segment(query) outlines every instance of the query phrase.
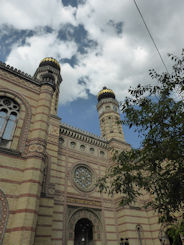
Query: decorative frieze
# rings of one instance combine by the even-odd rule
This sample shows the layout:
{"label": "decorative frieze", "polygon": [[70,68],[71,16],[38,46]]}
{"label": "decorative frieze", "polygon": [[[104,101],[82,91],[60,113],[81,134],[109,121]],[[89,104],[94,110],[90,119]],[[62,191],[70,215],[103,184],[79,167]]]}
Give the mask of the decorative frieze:
{"label": "decorative frieze", "polygon": [[65,135],[75,139],[80,140],[87,143],[98,146],[98,147],[107,148],[107,143],[106,139],[100,136],[95,135],[85,131],[79,129],[66,124],[65,123],[61,123],[60,128],[60,136]]}
{"label": "decorative frieze", "polygon": [[30,75],[21,71],[22,70],[18,70],[18,69],[13,67],[13,66],[8,65],[0,61],[0,68],[13,74],[14,75],[18,76],[19,78],[23,78],[22,79],[32,83],[38,86],[40,86],[40,81],[39,81],[35,78],[34,78]]}
{"label": "decorative frieze", "polygon": [[79,199],[68,197],[67,198],[67,203],[70,204],[75,204],[75,205],[77,204],[87,206],[96,206],[100,207],[101,206],[101,202],[99,201],[93,200]]}
{"label": "decorative frieze", "polygon": [[0,244],[2,244],[3,240],[3,238],[6,228],[8,217],[9,211],[8,207],[8,203],[4,193],[3,193],[1,189],[0,192]]}

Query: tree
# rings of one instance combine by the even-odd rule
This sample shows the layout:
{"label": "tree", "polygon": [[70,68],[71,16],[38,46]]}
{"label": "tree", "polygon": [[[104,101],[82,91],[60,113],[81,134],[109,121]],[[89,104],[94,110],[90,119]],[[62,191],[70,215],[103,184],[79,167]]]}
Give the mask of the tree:
{"label": "tree", "polygon": [[183,219],[180,223],[180,221],[175,223],[176,224],[172,224],[172,225],[167,231],[167,236],[172,238],[172,244],[174,245],[178,245],[182,244],[181,238],[183,241],[184,235],[184,223]]}
{"label": "tree", "polygon": [[100,190],[109,194],[120,193],[122,196],[121,205],[130,205],[143,195],[146,192],[149,198],[145,201],[145,207],[151,207],[157,211],[160,217],[160,222],[173,222],[178,214],[178,212],[183,215],[184,205],[184,102],[182,98],[182,94],[184,90],[184,49],[180,58],[169,53],[169,56],[173,62],[172,73],[166,73],[158,74],[154,69],[149,71],[149,74],[153,80],[153,84],[144,86],[140,84],[135,88],[129,88],[130,97],[126,97],[124,102],[121,105],[121,111],[125,114],[125,118],[122,123],[129,126],[129,128],[134,127],[139,134],[143,139],[140,149],[132,149],[129,151],[123,151],[119,154],[114,154],[114,165],[109,168],[104,176],[99,179],[97,184]]}

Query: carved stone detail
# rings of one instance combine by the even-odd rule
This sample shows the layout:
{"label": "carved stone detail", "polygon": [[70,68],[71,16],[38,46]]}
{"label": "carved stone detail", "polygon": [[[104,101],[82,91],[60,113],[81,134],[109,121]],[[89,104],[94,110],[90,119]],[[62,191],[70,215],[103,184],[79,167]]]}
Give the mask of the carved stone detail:
{"label": "carved stone detail", "polygon": [[100,136],[95,135],[85,131],[79,129],[71,126],[64,123],[61,123],[60,128],[60,136],[64,135],[81,140],[84,142],[101,147],[106,149],[107,147],[107,143],[106,139]]}
{"label": "carved stone detail", "polygon": [[6,228],[9,212],[8,203],[5,195],[1,189],[0,192],[0,244],[2,244],[3,238]]}
{"label": "carved stone detail", "polygon": [[50,158],[47,154],[45,162],[45,166],[43,176],[42,187],[41,196],[50,197],[55,197],[56,192],[55,189],[55,185],[54,183],[50,183],[50,171],[51,171],[50,169],[51,165]]}
{"label": "carved stone detail", "polygon": [[[100,222],[100,218],[93,209],[85,208],[77,209],[74,207],[69,207],[68,210],[68,214],[70,214],[68,226],[68,238],[69,240],[73,240],[74,238],[74,234],[75,226],[78,221],[83,218],[87,218],[88,219],[92,222],[93,226],[94,237],[98,238],[100,240],[102,236],[101,235],[100,233],[104,232],[103,231],[102,223]],[[73,213],[72,211],[73,209]],[[98,236],[97,234],[98,232]]]}

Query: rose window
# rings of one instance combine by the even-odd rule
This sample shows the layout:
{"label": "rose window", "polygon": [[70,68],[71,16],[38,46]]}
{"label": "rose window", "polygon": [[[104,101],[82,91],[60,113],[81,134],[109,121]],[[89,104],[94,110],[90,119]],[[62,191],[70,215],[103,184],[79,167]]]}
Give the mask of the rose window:
{"label": "rose window", "polygon": [[92,171],[86,166],[81,165],[77,166],[74,170],[74,177],[73,179],[75,184],[78,188],[83,190],[85,191],[89,191],[92,185],[93,180],[93,176]]}

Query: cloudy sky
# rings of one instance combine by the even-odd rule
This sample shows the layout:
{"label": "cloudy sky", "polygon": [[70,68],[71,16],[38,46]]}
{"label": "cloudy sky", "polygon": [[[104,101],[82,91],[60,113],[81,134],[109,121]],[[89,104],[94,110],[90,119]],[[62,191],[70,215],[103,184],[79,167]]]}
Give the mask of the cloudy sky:
{"label": "cloudy sky", "polygon": [[[127,94],[128,88],[137,84],[138,82],[145,83],[151,82],[148,73],[148,68],[154,68],[160,71],[166,71],[153,45],[137,10],[133,0],[33,0],[1,0],[0,15],[0,60],[33,75],[40,61],[45,57],[54,57],[60,62],[63,81],[61,86],[59,115],[64,122],[97,134],[100,134],[98,118],[96,111],[96,96],[99,90],[104,86],[111,88],[116,93],[116,97],[120,102]],[[184,0],[137,0],[138,5],[154,38],[166,64],[170,70],[170,63],[167,57],[167,53],[181,54],[181,50],[184,46]],[[135,140],[134,133],[125,128],[125,139],[136,148],[140,140]]]}

